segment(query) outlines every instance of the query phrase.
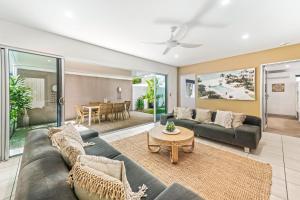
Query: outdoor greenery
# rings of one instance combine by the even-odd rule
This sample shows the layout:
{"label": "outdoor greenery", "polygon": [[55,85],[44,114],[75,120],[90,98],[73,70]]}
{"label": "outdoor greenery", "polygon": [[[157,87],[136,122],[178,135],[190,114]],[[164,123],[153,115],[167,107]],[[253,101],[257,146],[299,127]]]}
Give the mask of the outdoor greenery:
{"label": "outdoor greenery", "polygon": [[136,102],[136,106],[137,110],[143,110],[144,108],[144,97],[142,96],[138,98]]}
{"label": "outdoor greenery", "polygon": [[30,88],[25,86],[24,79],[23,79],[18,75],[16,76],[10,76],[9,80],[9,84],[10,104],[10,121],[13,125],[15,128],[15,125],[18,119],[25,111],[25,109],[29,109],[32,107],[30,107],[32,100],[32,92]]}
{"label": "outdoor greenery", "polygon": [[132,81],[132,84],[140,84],[142,81],[143,80],[139,77],[134,77]]}
{"label": "outdoor greenery", "polygon": [[[159,87],[159,83],[158,83],[157,79],[152,78],[144,81],[147,83],[147,87],[146,94],[143,96],[139,97],[136,101],[136,109],[140,111],[142,111],[149,114],[154,114],[154,102],[155,98],[156,98],[157,105],[159,102],[159,99],[164,96],[161,94],[159,94],[155,95],[155,91],[158,91]],[[166,113],[165,106],[165,102],[163,102],[162,105],[158,106],[158,104],[156,107],[156,114]],[[147,102],[148,105],[144,105],[145,102]],[[148,109],[143,109],[146,107],[148,107]],[[143,101],[146,100],[148,100],[147,101]]]}
{"label": "outdoor greenery", "polygon": [[[155,87],[154,83],[154,79],[149,79],[151,80],[146,80],[147,85],[148,85],[145,97],[145,99],[147,99],[149,104],[153,104],[154,102],[155,95],[154,93]],[[156,84],[156,89],[158,88],[158,84]]]}
{"label": "outdoor greenery", "polygon": [[[165,108],[161,107],[157,108],[156,109],[156,114],[161,114],[166,113],[166,112]],[[143,112],[146,113],[150,114],[154,114],[154,109],[152,108],[148,108],[150,109],[144,109]]]}

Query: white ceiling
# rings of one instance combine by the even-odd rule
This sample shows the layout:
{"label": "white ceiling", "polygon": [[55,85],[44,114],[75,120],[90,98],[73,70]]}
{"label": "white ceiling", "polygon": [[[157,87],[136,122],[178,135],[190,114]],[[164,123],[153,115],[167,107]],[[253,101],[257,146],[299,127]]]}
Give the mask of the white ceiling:
{"label": "white ceiling", "polygon": [[[0,0],[0,18],[6,20],[76,39],[101,46],[141,57],[176,66],[181,66],[251,52],[277,47],[282,43],[288,42],[292,44],[300,42],[300,0],[190,0],[186,1],[178,0],[82,0],[45,0],[41,1],[35,0]],[[203,43],[202,47],[191,49],[186,49],[179,47],[174,48],[166,55],[161,55],[166,47],[142,43],[164,41],[168,39],[170,34],[170,26],[183,24],[187,22],[193,24],[182,42],[195,43]],[[203,24],[222,24],[221,28],[215,28],[195,25],[197,21]],[[161,22],[168,18],[174,22],[166,24]],[[244,34],[249,34],[249,39],[241,39]]]}

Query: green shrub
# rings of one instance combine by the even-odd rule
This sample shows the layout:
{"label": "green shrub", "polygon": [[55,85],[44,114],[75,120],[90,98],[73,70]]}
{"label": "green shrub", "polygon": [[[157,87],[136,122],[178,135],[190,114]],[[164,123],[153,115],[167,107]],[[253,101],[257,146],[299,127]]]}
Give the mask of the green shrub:
{"label": "green shrub", "polygon": [[132,84],[140,84],[142,81],[143,80],[139,77],[134,77],[132,81]]}
{"label": "green shrub", "polygon": [[136,109],[139,110],[143,110],[144,108],[144,96],[143,98],[142,96],[138,98],[136,102]]}
{"label": "green shrub", "polygon": [[24,113],[25,109],[30,109],[31,104],[32,100],[32,92],[30,88],[25,86],[24,79],[23,79],[18,75],[16,76],[10,76],[9,81],[9,85],[10,105],[10,111],[9,116],[10,114],[10,120],[12,123],[16,123],[18,118],[19,117]]}

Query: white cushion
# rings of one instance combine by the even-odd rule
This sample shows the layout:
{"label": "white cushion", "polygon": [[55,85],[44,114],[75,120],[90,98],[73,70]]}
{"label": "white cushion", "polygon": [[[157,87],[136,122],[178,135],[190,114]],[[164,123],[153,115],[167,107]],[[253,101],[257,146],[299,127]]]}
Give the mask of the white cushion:
{"label": "white cushion", "polygon": [[64,136],[65,135],[61,132],[58,133],[53,135],[52,137],[54,140],[57,146],[58,147],[63,158],[67,164],[68,166],[72,167],[75,163],[79,155],[85,155],[85,151],[82,145],[77,141]]}
{"label": "white cushion", "polygon": [[246,118],[246,115],[243,113],[233,113],[233,117],[232,126],[234,128],[236,128],[242,125]]}
{"label": "white cushion", "polygon": [[197,121],[203,123],[210,123],[211,121],[211,115],[212,117],[211,111],[207,109],[203,109],[197,108],[196,110],[196,114],[195,121]]}
{"label": "white cushion", "polygon": [[75,128],[73,124],[70,123],[65,125],[64,126],[59,128],[55,128],[49,129],[49,131],[48,135],[50,138],[52,142],[52,145],[57,147],[57,141],[54,141],[59,137],[54,137],[55,135],[59,133],[63,135],[65,137],[69,139],[75,140],[76,141],[84,147],[94,145],[94,143],[90,142],[85,143],[82,139],[80,134],[78,130]]}
{"label": "white cushion", "polygon": [[232,128],[232,124],[233,116],[232,112],[228,111],[223,111],[217,110],[215,121],[214,123],[218,125],[222,126],[226,128]]}
{"label": "white cushion", "polygon": [[192,120],[192,109],[188,108],[184,108],[180,107],[179,106],[176,119],[187,119]]}

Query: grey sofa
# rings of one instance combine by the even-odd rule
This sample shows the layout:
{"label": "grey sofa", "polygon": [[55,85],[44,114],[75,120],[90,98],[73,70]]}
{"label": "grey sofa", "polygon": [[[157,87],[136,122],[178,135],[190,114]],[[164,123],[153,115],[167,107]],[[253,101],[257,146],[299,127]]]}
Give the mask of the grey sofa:
{"label": "grey sofa", "polygon": [[[190,129],[194,131],[195,136],[199,137],[203,137],[230,144],[238,146],[243,147],[246,152],[250,152],[250,149],[256,149],[257,146],[261,138],[261,119],[257,117],[247,115],[243,125],[237,128],[225,128],[215,124],[211,123],[201,123],[193,120],[183,119],[176,119],[172,113],[161,116],[161,124],[165,125],[167,121],[172,121],[178,126],[182,126]],[[212,112],[212,122],[214,122],[216,116],[216,112]],[[193,114],[192,118],[195,119],[196,112],[193,108]]]}
{"label": "grey sofa", "polygon": [[[77,199],[74,192],[67,183],[66,179],[70,170],[65,163],[57,148],[53,147],[48,137],[48,130],[44,129],[31,131],[27,136],[19,174],[18,176],[15,200],[73,200]],[[148,196],[142,199],[148,200],[182,200],[180,199],[203,200],[199,196],[182,186],[176,183],[167,188],[163,183],[145,170],[140,166],[122,154],[105,141],[98,137],[98,133],[94,131],[89,130],[80,133],[84,141],[93,142],[96,144],[85,148],[86,154],[91,155],[103,156],[109,158],[124,161],[126,168],[126,174],[133,191],[137,191],[139,186],[143,184],[148,186],[147,195]]]}

